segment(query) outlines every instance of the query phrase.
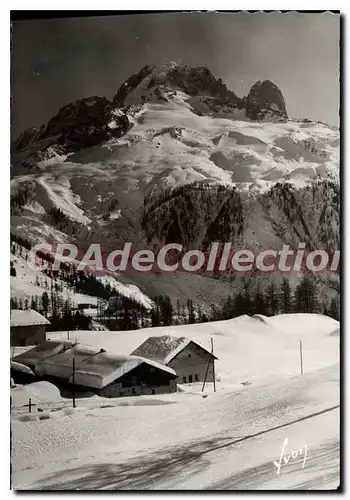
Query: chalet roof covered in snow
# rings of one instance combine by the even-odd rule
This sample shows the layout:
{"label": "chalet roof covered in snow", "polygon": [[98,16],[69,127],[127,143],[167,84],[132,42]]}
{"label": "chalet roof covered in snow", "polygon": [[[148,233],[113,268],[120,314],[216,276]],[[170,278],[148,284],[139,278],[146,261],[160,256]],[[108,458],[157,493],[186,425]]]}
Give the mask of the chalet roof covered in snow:
{"label": "chalet roof covered in snow", "polygon": [[112,355],[101,349],[101,350],[80,344],[76,344],[54,355],[46,357],[35,365],[35,372],[41,376],[53,376],[65,379],[71,383],[73,382],[73,357],[75,360],[75,384],[95,388],[102,388],[114,381],[118,379],[138,366],[144,363],[168,373],[172,378],[176,377],[176,373],[170,368],[162,365],[150,360],[135,356],[119,355]]}
{"label": "chalet roof covered in snow", "polygon": [[27,310],[12,310],[11,313],[10,326],[12,327],[42,325],[46,325],[50,324],[49,320],[48,320],[43,316],[36,311],[31,309]]}
{"label": "chalet roof covered in snow", "polygon": [[166,365],[180,352],[189,344],[193,342],[196,346],[210,354],[210,352],[189,338],[165,335],[160,337],[154,336],[147,339],[135,350],[131,353],[132,355],[141,356],[158,362]]}
{"label": "chalet roof covered in snow", "polygon": [[23,350],[20,354],[13,356],[13,360],[20,363],[24,364],[28,366],[35,366],[46,358],[54,356],[60,353],[65,349],[70,348],[74,345],[72,342],[64,341],[46,341],[28,349]]}
{"label": "chalet roof covered in snow", "polygon": [[24,373],[28,375],[35,376],[34,372],[27,366],[21,363],[13,361],[11,361],[10,366],[11,370]]}

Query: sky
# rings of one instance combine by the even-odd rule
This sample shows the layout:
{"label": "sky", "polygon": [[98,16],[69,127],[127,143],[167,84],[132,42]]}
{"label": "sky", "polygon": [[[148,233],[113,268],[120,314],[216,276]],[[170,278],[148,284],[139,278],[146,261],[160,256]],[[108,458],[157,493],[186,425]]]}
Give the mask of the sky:
{"label": "sky", "polygon": [[243,97],[257,80],[269,79],[279,86],[284,96],[289,116],[323,121],[333,125],[339,125],[339,51],[340,19],[338,15],[330,13],[226,13],[177,13],[149,14],[12,21],[11,73],[11,134],[14,139],[27,127],[39,127],[50,119],[63,106],[78,99],[94,95],[112,98],[120,86],[131,74],[136,73],[147,64],[159,64],[167,60],[174,60],[183,64],[208,67],[216,78],[222,78],[230,90]]}

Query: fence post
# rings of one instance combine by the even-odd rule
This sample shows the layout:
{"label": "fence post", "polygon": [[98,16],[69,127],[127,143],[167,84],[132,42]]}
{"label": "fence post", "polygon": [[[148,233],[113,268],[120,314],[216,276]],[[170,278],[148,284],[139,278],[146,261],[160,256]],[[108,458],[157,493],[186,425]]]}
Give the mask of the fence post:
{"label": "fence post", "polygon": [[73,408],[77,407],[76,406],[75,395],[75,355],[73,358],[73,371],[72,376],[73,394]]}
{"label": "fence post", "polygon": [[29,398],[29,402],[28,405],[29,409],[29,413],[31,413],[31,406],[32,408],[31,398]]}
{"label": "fence post", "polygon": [[215,367],[214,352],[213,339],[211,336],[211,350],[213,366],[213,382],[214,392],[216,392],[216,388],[215,371]]}

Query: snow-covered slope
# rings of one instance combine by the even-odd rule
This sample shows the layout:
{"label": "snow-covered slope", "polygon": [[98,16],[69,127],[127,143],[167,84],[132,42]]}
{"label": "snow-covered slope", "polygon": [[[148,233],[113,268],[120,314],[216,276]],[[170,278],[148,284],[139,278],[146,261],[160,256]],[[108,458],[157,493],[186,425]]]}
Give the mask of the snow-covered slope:
{"label": "snow-covered slope", "polygon": [[[15,404],[12,416],[13,481],[15,489],[291,489],[317,489],[336,488],[339,483],[339,397],[339,337],[330,335],[339,325],[337,321],[320,315],[296,314],[268,318],[261,315],[253,317],[242,316],[233,320],[175,327],[152,328],[130,332],[76,332],[77,341],[120,354],[128,353],[149,336],[169,335],[192,338],[206,347],[210,347],[210,337],[214,339],[217,379],[216,394],[208,383],[203,394],[200,384],[183,385],[177,393],[129,398],[106,399],[96,396],[78,399],[76,409],[71,408],[71,400],[58,397],[57,393],[36,383],[24,389],[17,387],[12,391]],[[273,461],[278,463],[285,438],[288,438],[285,455],[306,446],[307,454],[304,467],[302,454],[282,465],[279,475]],[[45,413],[28,415],[21,406],[32,394]],[[299,340],[303,347],[304,375],[300,376]],[[50,334],[50,338],[66,340],[64,332]]]}
{"label": "snow-covered slope", "polygon": [[[216,489],[220,490],[295,489],[335,489],[339,484],[339,364],[307,374],[253,388],[249,387],[239,392],[224,392],[213,394],[204,399],[199,396],[178,393],[160,398],[158,405],[147,404],[146,397],[134,398],[140,403],[122,407],[118,402],[99,400],[79,400],[77,408],[46,413],[46,419],[27,421],[21,416],[12,418],[12,450],[13,484],[16,489],[82,489],[99,490]],[[304,454],[299,454],[287,464],[282,461],[280,475],[274,463],[279,461],[284,440],[288,442],[283,454],[290,455],[292,451],[307,447],[304,467]]]}
{"label": "snow-covered slope", "polygon": [[[21,301],[24,307],[26,299],[30,307],[31,297],[41,297],[44,292],[50,294],[53,289],[63,301],[68,301],[73,308],[77,308],[79,304],[92,305],[94,309],[84,311],[86,315],[97,315],[98,296],[84,294],[76,292],[71,283],[57,278],[54,279],[50,276],[39,270],[34,270],[28,263],[28,250],[15,243],[14,248],[15,253],[10,254],[12,266],[17,276],[11,276],[10,280],[11,286],[11,297]],[[146,309],[150,309],[153,303],[151,299],[145,294],[135,284],[125,284],[117,280],[117,278],[110,276],[101,276],[97,278],[102,284],[111,286],[112,291],[118,292],[119,296],[129,298],[145,307]]]}
{"label": "snow-covered slope", "polygon": [[[339,337],[329,335],[340,325],[337,321],[325,316],[314,314],[292,314],[272,317],[258,316],[241,316],[231,320],[181,326],[149,328],[132,331],[104,332],[80,331],[74,332],[74,340],[88,346],[105,349],[109,352],[117,354],[130,354],[149,337],[168,335],[193,339],[207,349],[211,350],[211,338],[213,338],[215,354],[218,358],[216,365],[216,372],[218,380],[218,390],[224,390],[228,387],[242,388],[242,383],[247,381],[255,385],[268,380],[300,374],[300,340],[302,341],[303,355],[303,370],[307,372],[339,362]],[[52,340],[67,340],[67,332],[51,333],[47,336]]]}
{"label": "snow-covered slope", "polygon": [[45,404],[46,402],[57,403],[62,401],[59,390],[56,386],[48,382],[44,381],[36,382],[26,385],[17,385],[11,392],[11,408],[18,408],[24,405],[28,405],[29,397],[32,401],[32,404],[36,406],[41,403]]}

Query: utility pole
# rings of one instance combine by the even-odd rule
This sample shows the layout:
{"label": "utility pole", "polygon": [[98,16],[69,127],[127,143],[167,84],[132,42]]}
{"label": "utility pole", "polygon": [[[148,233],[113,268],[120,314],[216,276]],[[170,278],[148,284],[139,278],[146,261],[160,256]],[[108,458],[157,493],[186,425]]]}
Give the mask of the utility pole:
{"label": "utility pole", "polygon": [[299,343],[300,347],[300,363],[301,375],[303,375],[303,359],[302,346],[302,342],[300,339]]}
{"label": "utility pole", "polygon": [[77,407],[76,406],[75,395],[75,355],[73,358],[73,369],[72,376],[73,394],[73,408]]}
{"label": "utility pole", "polygon": [[214,352],[213,339],[211,336],[211,352],[212,356],[213,370],[213,380],[214,392],[216,392],[216,386],[215,373],[215,369]]}
{"label": "utility pole", "polygon": [[208,371],[210,364],[211,359],[209,357],[209,359],[206,370],[205,377],[202,388],[202,393],[204,390],[207,377]]}
{"label": "utility pole", "polygon": [[211,338],[211,355],[209,358],[206,370],[205,377],[202,388],[202,393],[204,390],[207,378],[209,367],[212,361],[213,365],[213,376],[214,392],[216,392],[215,372],[214,360],[213,347],[213,338]]}

